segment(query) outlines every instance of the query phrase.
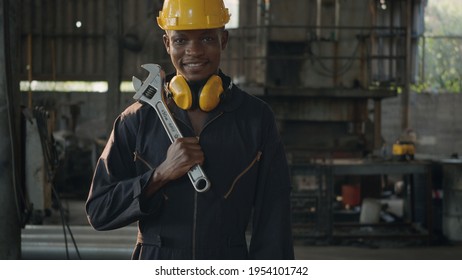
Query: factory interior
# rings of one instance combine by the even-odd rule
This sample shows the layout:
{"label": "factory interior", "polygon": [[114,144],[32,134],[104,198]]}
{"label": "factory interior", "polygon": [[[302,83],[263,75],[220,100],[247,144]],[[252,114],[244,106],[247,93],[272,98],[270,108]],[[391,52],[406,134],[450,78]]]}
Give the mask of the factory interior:
{"label": "factory interior", "polygon": [[[226,0],[232,15],[228,28],[230,38],[221,63],[221,70],[231,77],[237,86],[269,104],[274,112],[290,168],[291,182],[292,227],[296,260],[462,260],[462,115],[458,109],[462,102],[462,9],[458,0]],[[86,217],[85,206],[96,162],[103,150],[116,118],[125,108],[134,102],[133,76],[142,77],[147,75],[140,66],[147,63],[157,63],[168,73],[174,69],[162,41],[163,31],[155,24],[163,0],[0,0],[0,154],[2,166],[0,176],[0,259],[33,260],[85,259],[129,260],[136,242],[137,224],[101,233],[91,227]]]}

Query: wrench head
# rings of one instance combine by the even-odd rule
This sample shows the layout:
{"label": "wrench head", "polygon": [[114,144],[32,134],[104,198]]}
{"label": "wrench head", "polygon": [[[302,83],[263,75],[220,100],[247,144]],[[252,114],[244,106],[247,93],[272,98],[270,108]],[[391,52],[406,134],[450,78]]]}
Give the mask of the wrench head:
{"label": "wrench head", "polygon": [[141,80],[134,76],[132,78],[132,83],[135,90],[136,91],[137,91],[141,88],[142,84],[143,84]]}
{"label": "wrench head", "polygon": [[[154,80],[157,74],[157,73],[162,72],[160,65],[154,64],[144,64],[140,66],[149,72],[149,76],[146,78],[145,82],[147,82],[149,83]],[[132,78],[132,83],[135,90],[136,91],[140,90],[143,85],[144,82],[142,81],[138,78],[134,76]]]}
{"label": "wrench head", "polygon": [[141,65],[141,67],[148,71],[150,73],[155,73],[160,72],[161,68],[160,65],[156,64],[145,64]]}
{"label": "wrench head", "polygon": [[132,83],[134,88],[136,92],[133,98],[137,100],[151,99],[157,91],[161,90],[162,82],[161,73],[161,69],[160,65],[154,64],[144,64],[140,66],[149,72],[148,77],[143,81],[133,75],[132,79]]}

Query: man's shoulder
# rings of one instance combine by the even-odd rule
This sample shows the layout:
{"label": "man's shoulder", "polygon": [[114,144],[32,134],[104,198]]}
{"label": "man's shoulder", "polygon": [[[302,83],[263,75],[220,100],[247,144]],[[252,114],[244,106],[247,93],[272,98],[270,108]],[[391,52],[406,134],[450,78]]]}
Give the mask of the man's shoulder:
{"label": "man's shoulder", "polygon": [[126,108],[120,115],[121,120],[125,122],[139,122],[148,114],[149,114],[152,109],[151,109],[150,105],[143,102],[137,101],[127,107]]}
{"label": "man's shoulder", "polygon": [[141,113],[144,111],[146,111],[146,108],[149,107],[146,103],[138,101],[137,101],[125,108],[125,110],[120,114],[127,117],[130,116],[136,115]]}
{"label": "man's shoulder", "polygon": [[242,102],[241,102],[243,110],[244,109],[262,111],[260,110],[268,111],[272,111],[272,110],[268,103],[258,96],[240,88],[239,86],[235,86],[236,94],[241,96]]}

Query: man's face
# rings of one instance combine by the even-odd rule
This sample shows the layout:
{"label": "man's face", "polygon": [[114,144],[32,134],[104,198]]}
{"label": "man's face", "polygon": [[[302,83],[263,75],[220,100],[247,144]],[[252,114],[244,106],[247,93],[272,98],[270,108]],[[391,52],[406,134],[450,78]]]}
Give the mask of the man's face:
{"label": "man's face", "polygon": [[228,32],[222,29],[206,29],[202,30],[169,30],[163,37],[164,43],[167,51],[171,58],[173,64],[179,74],[183,75],[189,82],[208,79],[212,75],[217,73],[220,64],[221,52],[225,49],[228,39]]}

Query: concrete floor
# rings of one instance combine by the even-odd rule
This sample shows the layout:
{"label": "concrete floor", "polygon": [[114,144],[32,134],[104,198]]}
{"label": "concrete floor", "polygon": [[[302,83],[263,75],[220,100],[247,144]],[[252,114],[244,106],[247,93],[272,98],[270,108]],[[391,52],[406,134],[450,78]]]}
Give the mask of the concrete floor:
{"label": "concrete floor", "polygon": [[408,247],[400,248],[393,247],[371,248],[358,247],[353,245],[351,246],[295,246],[295,254],[297,259],[306,260],[462,260],[462,245],[429,246]]}
{"label": "concrete floor", "polygon": [[[295,239],[295,253],[296,259],[303,260],[462,260],[462,243],[448,242],[432,245],[427,245],[423,242],[415,241],[390,240],[388,241],[346,240],[335,246],[329,245],[324,242],[317,242]],[[82,259],[129,259],[136,239],[136,226],[131,226],[121,229],[105,232],[97,232],[90,227],[86,219],[83,200],[64,200],[63,204],[68,213],[68,221],[78,247],[79,253]],[[57,210],[46,218],[43,225],[34,226],[29,224],[22,232],[22,241],[23,259],[78,259],[77,253],[72,244],[70,235],[67,233],[69,257],[66,253],[63,230],[59,214]]]}

